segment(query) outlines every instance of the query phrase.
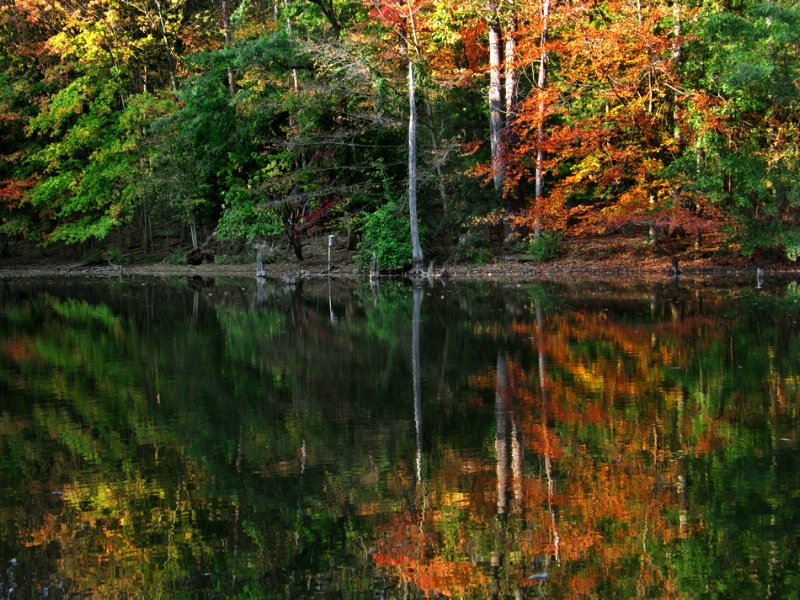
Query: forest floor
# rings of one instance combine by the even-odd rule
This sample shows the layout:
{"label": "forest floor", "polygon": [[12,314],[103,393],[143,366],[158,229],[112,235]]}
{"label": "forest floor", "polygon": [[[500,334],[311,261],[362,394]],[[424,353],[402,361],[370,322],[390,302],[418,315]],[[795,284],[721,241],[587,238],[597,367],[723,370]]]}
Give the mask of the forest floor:
{"label": "forest floor", "polygon": [[[600,236],[564,237],[561,257],[548,262],[537,262],[524,255],[498,252],[495,258],[484,264],[473,265],[455,260],[447,261],[446,270],[451,279],[524,282],[529,281],[652,281],[668,279],[673,256],[678,257],[683,279],[720,279],[755,280],[757,267],[763,269],[766,277],[773,275],[784,277],[800,275],[800,263],[791,262],[777,253],[761,253],[748,257],[739,256],[736,248],[726,247],[721,239],[708,236],[703,240],[703,248],[695,249],[692,238],[667,238],[654,248],[649,244],[644,231],[628,231]],[[43,250],[17,243],[9,249],[10,257],[0,259],[0,278],[45,275],[102,275],[117,274],[102,257],[109,255],[95,249],[93,261],[78,255],[74,249],[51,247]],[[133,249],[119,261],[124,275],[183,276],[217,277],[222,276],[255,276],[255,264],[252,258],[243,261],[242,256],[227,256],[218,249],[215,261],[199,265],[173,264],[169,257],[181,253],[174,243],[156,249],[146,257]],[[269,278],[310,278],[327,276],[328,260],[327,235],[309,239],[304,248],[304,261],[298,261],[290,250],[278,249],[265,256],[264,270]],[[338,278],[366,278],[357,268],[355,253],[345,249],[344,244],[337,241],[331,251],[331,276]],[[439,276],[443,264],[437,262],[434,267],[435,276]]]}

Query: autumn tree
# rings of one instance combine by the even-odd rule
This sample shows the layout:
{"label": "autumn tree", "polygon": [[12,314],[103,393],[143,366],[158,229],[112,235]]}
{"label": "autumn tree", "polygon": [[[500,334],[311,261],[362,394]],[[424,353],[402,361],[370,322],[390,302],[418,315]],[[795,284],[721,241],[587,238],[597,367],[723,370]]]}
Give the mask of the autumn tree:
{"label": "autumn tree", "polygon": [[[680,29],[664,27],[674,19],[674,6],[666,3],[607,2],[602,5],[577,4],[561,7],[549,27],[544,18],[538,29],[544,37],[524,49],[540,66],[541,84],[522,104],[519,119],[522,154],[532,157],[521,161],[516,175],[536,181],[535,220],[547,218],[552,226],[563,226],[567,214],[581,215],[584,222],[605,228],[631,223],[671,229],[680,227],[697,231],[713,226],[705,220],[713,211],[701,212],[702,198],[691,195],[670,170],[677,157],[680,134],[686,122],[675,122],[676,115],[685,120],[689,94],[683,91],[679,64],[674,58],[675,48],[683,42],[674,35]],[[541,192],[545,175],[552,182],[546,203]],[[551,64],[543,74],[541,66]]]}
{"label": "autumn tree", "polygon": [[[38,110],[25,120],[26,134],[34,141],[26,161],[29,174],[35,181],[15,207],[15,216],[4,224],[7,231],[31,234],[40,241],[76,242],[105,237],[112,228],[128,221],[137,207],[130,193],[138,178],[136,139],[142,132],[133,100],[136,95],[177,89],[178,66],[177,59],[190,15],[182,6],[109,0],[92,6],[70,3],[46,9],[36,3],[17,2],[7,5],[4,15],[11,19],[26,19],[28,31],[37,42],[33,46],[38,61],[28,63],[29,75],[43,79],[34,96]],[[9,47],[23,55],[18,41]]]}
{"label": "autumn tree", "polygon": [[683,50],[685,82],[691,100],[685,107],[687,121],[684,157],[674,166],[678,175],[689,181],[692,190],[732,219],[732,235],[746,255],[763,246],[781,248],[794,261],[800,253],[800,237],[797,232],[797,193],[800,188],[800,164],[798,160],[797,122],[800,106],[800,88],[797,84],[797,71],[800,67],[799,11],[787,3],[746,3],[730,10],[709,8],[687,26],[689,39]]}

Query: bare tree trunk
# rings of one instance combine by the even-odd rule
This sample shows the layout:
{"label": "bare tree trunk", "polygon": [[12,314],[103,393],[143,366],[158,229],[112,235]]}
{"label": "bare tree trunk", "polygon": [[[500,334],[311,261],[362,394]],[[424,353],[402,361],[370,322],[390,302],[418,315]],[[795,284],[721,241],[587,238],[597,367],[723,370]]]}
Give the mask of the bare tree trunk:
{"label": "bare tree trunk", "polygon": [[[515,124],[518,100],[518,76],[516,66],[516,35],[517,27],[516,18],[512,11],[515,0],[505,0],[506,9],[512,13],[506,18],[505,31],[504,74],[505,80],[505,122],[503,128],[501,153],[503,154],[504,186],[508,186],[508,177],[509,163],[517,145],[517,138]],[[517,185],[506,194],[506,208],[510,214],[518,214],[524,207],[524,199],[519,195],[520,189]],[[504,235],[504,241],[507,246],[513,246],[519,236],[511,236],[512,232],[511,223],[506,223]]]}
{"label": "bare tree trunk", "polygon": [[[223,24],[224,40],[226,47],[231,48],[233,43],[230,16],[229,0],[221,0],[222,4],[222,14]],[[236,89],[234,74],[232,69],[229,65],[226,70],[227,78],[227,83],[230,96],[235,97]]]}
{"label": "bare tree trunk", "polygon": [[[505,81],[505,122],[503,130],[503,146],[502,150],[506,156],[511,156],[517,145],[517,139],[515,127],[515,122],[517,114],[518,96],[518,77],[516,65],[516,35],[517,27],[516,18],[513,14],[508,17],[506,25],[505,53],[504,57],[505,65],[504,73]],[[518,199],[517,194],[509,194],[509,209],[518,211],[522,206]],[[506,0],[506,5],[512,7],[515,0]],[[507,159],[504,163],[507,172],[508,168]]]}
{"label": "bare tree trunk", "polygon": [[489,0],[487,7],[490,13],[489,32],[489,47],[490,81],[488,96],[488,101],[490,117],[490,138],[494,186],[497,193],[502,193],[505,177],[505,165],[502,153],[502,134],[504,123],[501,78],[502,51],[501,46],[501,32],[500,25],[497,15],[497,3],[493,0]]}
{"label": "bare tree trunk", "polygon": [[163,16],[160,0],[155,0],[155,5],[156,5],[160,31],[166,52],[166,59],[169,72],[172,90],[176,92],[178,88],[176,74],[176,70],[172,56],[172,52],[167,33],[166,23]]}
{"label": "bare tree trunk", "polygon": [[537,150],[535,176],[535,196],[534,211],[535,215],[534,226],[534,241],[538,240],[540,235],[543,210],[544,180],[544,167],[545,153],[543,148],[546,136],[545,121],[545,92],[547,84],[548,41],[549,19],[549,6],[550,0],[542,0],[541,5],[542,29],[540,41],[540,61],[537,85],[540,96],[538,107],[538,116],[539,120],[537,134]]}
{"label": "bare tree trunk", "polygon": [[257,244],[256,247],[257,252],[256,257],[256,278],[262,278],[266,277],[266,273],[263,266],[263,254],[264,244]]}
{"label": "bare tree trunk", "polygon": [[192,246],[193,250],[198,250],[198,242],[196,228],[193,218],[189,224],[191,238],[192,242]]}
{"label": "bare tree trunk", "polygon": [[[516,61],[516,38],[515,38],[517,27],[515,16],[509,16],[506,28],[505,53],[504,59],[505,61],[505,120],[506,144],[513,143],[513,126],[516,116],[518,100],[518,78],[515,61]],[[506,4],[513,5],[513,0],[507,0]]]}
{"label": "bare tree trunk", "polygon": [[409,175],[409,203],[412,251],[412,274],[421,273],[424,265],[424,258],[422,248],[420,243],[417,212],[417,147],[416,143],[417,121],[414,62],[409,59],[409,111],[408,143],[409,151],[408,161]]}
{"label": "bare tree trunk", "polygon": [[150,249],[149,244],[150,237],[149,230],[149,215],[146,203],[143,202],[141,208],[142,241],[143,253],[146,257],[148,254]]}
{"label": "bare tree trunk", "polygon": [[[652,221],[648,223],[648,233],[649,237],[650,245],[654,247],[659,244],[659,233],[657,225]],[[649,199],[649,203],[651,207],[654,207],[656,203],[656,199],[655,195],[651,192]]]}
{"label": "bare tree trunk", "polygon": [[442,168],[443,156],[440,155],[439,141],[434,122],[434,116],[431,104],[425,93],[425,103],[429,124],[431,143],[434,159],[434,166],[436,170],[440,198],[442,202],[443,211],[447,211],[448,207],[448,197]]}

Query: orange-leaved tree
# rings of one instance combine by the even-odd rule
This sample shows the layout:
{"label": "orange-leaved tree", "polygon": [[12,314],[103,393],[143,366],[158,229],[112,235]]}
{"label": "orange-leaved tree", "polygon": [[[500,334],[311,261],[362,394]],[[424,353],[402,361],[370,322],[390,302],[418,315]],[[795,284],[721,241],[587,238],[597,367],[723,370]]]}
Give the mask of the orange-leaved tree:
{"label": "orange-leaved tree", "polygon": [[521,59],[541,65],[539,84],[521,103],[517,120],[518,147],[509,161],[510,177],[537,182],[533,219],[553,227],[565,227],[568,217],[578,215],[582,225],[605,230],[629,223],[648,225],[655,236],[660,228],[681,228],[698,232],[714,226],[710,208],[703,211],[702,198],[684,192],[686,181],[668,168],[679,157],[685,140],[687,105],[693,97],[682,89],[680,67],[681,32],[679,7],[663,0],[608,0],[602,3],[582,2],[556,5],[546,14],[539,4],[532,6],[533,18],[528,19],[530,31],[520,49]]}

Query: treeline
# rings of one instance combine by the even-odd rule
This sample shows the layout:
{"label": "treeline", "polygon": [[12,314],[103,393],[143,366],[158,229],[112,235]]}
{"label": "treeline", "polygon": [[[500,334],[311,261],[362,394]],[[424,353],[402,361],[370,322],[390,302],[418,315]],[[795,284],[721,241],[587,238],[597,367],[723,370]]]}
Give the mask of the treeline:
{"label": "treeline", "polygon": [[[409,197],[419,207],[419,232],[426,254],[481,261],[489,256],[493,233],[534,253],[546,254],[563,232],[606,231],[630,225],[647,228],[654,244],[666,233],[684,232],[701,244],[703,232],[719,231],[745,255],[761,248],[781,249],[792,260],[800,253],[800,232],[795,223],[800,201],[800,8],[793,2],[650,0],[457,0],[363,2],[358,0],[5,0],[0,6],[0,221],[3,249],[14,239],[75,243],[132,230],[146,254],[155,235],[185,235],[196,248],[211,231],[217,239],[258,243],[282,235],[302,258],[302,237],[322,228],[347,235],[366,258],[376,251],[387,268],[411,263]],[[409,125],[412,106],[418,126]]]}

